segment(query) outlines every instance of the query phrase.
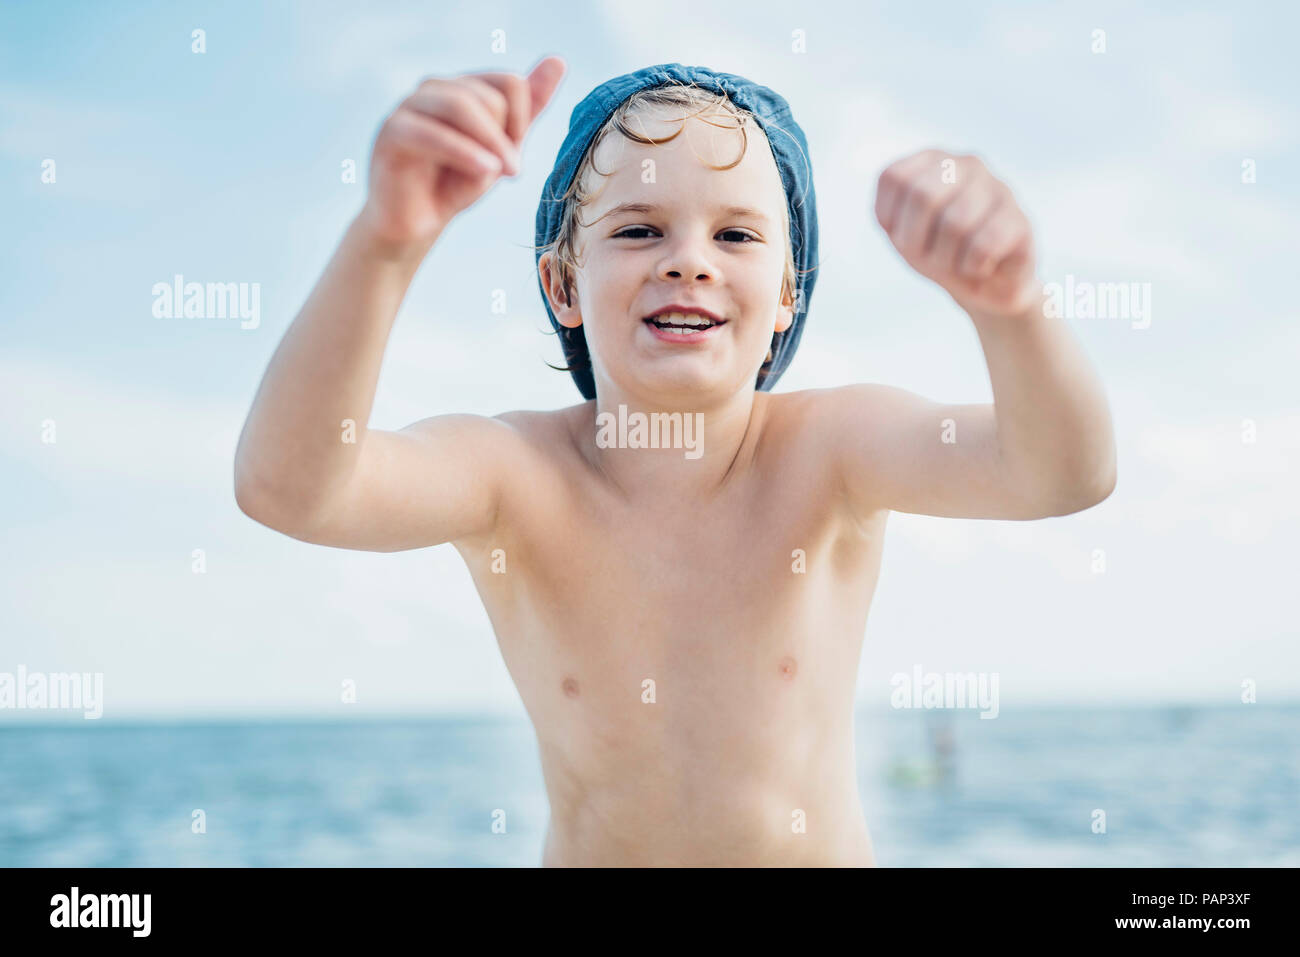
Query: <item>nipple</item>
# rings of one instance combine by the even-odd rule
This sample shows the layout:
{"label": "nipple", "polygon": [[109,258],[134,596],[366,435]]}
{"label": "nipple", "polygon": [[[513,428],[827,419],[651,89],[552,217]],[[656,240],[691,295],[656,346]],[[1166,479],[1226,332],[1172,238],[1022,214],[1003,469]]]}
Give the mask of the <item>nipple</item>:
{"label": "nipple", "polygon": [[779,663],[778,668],[780,676],[787,681],[791,681],[795,677],[797,670],[797,662],[792,656],[784,656]]}
{"label": "nipple", "polygon": [[566,677],[562,683],[562,688],[563,692],[567,697],[576,698],[579,693],[579,689],[577,681],[572,677]]}

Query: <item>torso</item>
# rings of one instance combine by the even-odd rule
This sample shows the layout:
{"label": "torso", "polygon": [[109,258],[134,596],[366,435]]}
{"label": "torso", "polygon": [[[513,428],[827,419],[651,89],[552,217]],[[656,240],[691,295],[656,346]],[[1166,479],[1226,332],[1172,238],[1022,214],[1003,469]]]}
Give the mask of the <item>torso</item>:
{"label": "torso", "polygon": [[494,540],[459,544],[496,632],[501,652],[536,729],[551,812],[543,865],[869,865],[875,862],[857,794],[853,741],[853,696],[866,619],[877,579],[887,511],[856,519],[848,513],[809,430],[796,427],[798,397],[761,395],[764,424],[734,476],[705,508],[628,503],[595,472],[574,443],[592,404],[552,413],[530,413],[514,421],[535,441],[536,456],[525,483],[504,503]]}

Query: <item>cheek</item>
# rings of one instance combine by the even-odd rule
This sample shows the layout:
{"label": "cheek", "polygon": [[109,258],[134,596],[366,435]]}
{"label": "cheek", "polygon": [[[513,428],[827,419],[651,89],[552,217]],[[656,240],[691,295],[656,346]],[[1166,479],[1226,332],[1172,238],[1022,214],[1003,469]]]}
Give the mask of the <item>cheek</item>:
{"label": "cheek", "polygon": [[625,257],[607,256],[601,258],[593,257],[588,272],[590,276],[599,277],[598,281],[590,284],[590,301],[600,303],[604,311],[624,309],[629,305],[628,300],[636,295],[641,283],[637,264]]}
{"label": "cheek", "polygon": [[769,319],[776,320],[784,281],[785,263],[783,253],[756,257],[746,263],[739,287],[745,291],[741,304],[749,315],[760,318],[765,322]]}

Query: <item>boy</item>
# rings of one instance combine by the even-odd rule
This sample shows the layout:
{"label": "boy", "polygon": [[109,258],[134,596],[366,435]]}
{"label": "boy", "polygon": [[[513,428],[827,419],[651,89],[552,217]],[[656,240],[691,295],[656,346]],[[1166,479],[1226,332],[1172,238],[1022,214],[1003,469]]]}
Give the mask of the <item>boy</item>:
{"label": "boy", "polygon": [[[803,138],[783,99],[741,77],[667,63],[605,83],[580,104],[538,213],[539,282],[585,402],[559,411],[433,416],[396,433],[363,429],[354,444],[339,441],[341,420],[368,421],[387,335],[410,279],[449,221],[518,165],[518,145],[558,85],[564,63],[548,56],[526,77],[492,73],[426,81],[386,121],[374,144],[368,200],[272,360],[241,435],[234,475],[239,508],[258,521],[306,542],[383,552],[452,542],[468,565],[536,733],[551,809],[543,865],[873,865],[873,851],[856,788],[852,724],[855,678],[888,512],[1021,520],[1069,514],[1103,501],[1115,484],[1115,449],[1104,394],[1065,326],[1044,316],[1028,224],[1007,190],[974,159],[926,151],[888,167],[879,183],[875,214],[906,261],[947,290],[975,322],[993,381],[995,405],[938,405],[892,387],[869,384],[773,395],[768,392],[797,343],[815,271],[816,213]],[[623,426],[639,413],[673,423],[653,440]],[[678,423],[700,423],[690,448]]]}

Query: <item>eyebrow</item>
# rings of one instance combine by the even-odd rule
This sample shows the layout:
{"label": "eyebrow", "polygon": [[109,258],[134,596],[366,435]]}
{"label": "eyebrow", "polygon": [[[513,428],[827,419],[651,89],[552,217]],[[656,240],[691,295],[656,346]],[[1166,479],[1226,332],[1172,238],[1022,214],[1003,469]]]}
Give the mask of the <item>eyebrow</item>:
{"label": "eyebrow", "polygon": [[[655,204],[630,202],[616,205],[601,218],[616,216],[623,213],[652,213],[661,211],[661,207]],[[720,215],[748,217],[768,221],[768,216],[762,212],[749,207],[739,206],[731,206],[718,209]]]}

